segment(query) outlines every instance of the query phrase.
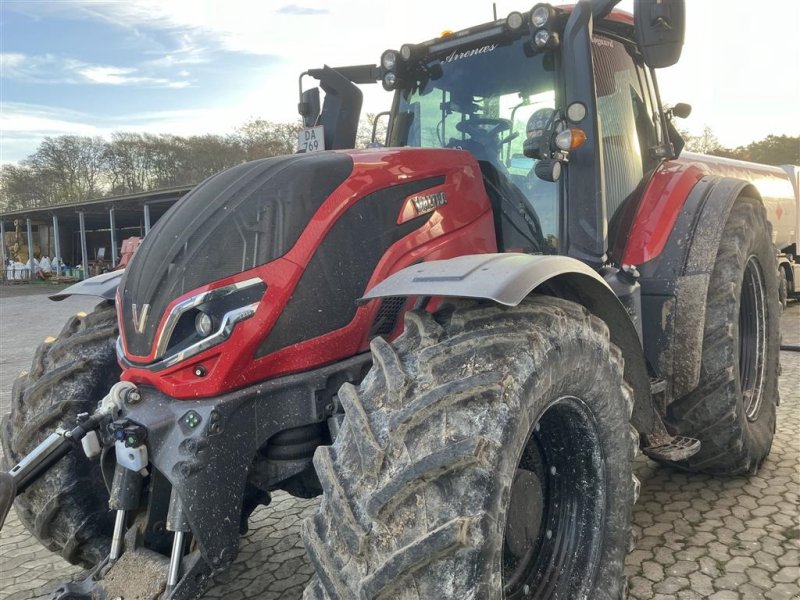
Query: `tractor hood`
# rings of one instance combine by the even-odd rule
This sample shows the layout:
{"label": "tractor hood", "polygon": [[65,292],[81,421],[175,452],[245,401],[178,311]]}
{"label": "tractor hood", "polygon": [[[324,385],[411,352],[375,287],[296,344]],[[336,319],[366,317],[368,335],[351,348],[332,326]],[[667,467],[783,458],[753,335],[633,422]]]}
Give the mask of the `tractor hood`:
{"label": "tractor hood", "polygon": [[147,236],[132,260],[120,284],[121,324],[127,354],[144,358],[151,354],[160,322],[169,305],[183,295],[202,286],[225,279],[279,258],[293,246],[311,217],[324,201],[353,171],[353,160],[348,154],[325,152],[268,158],[240,165],[207,179],[170,209]]}
{"label": "tractor hood", "polygon": [[359,305],[357,301],[371,286],[410,264],[465,254],[497,251],[494,216],[480,167],[471,153],[454,149],[384,148],[379,149],[320,152],[273,158],[241,165],[212,177],[179,201],[157,223],[133,258],[117,292],[120,333],[117,350],[125,381],[153,386],[176,399],[211,397],[261,381],[342,361],[367,350],[372,337],[398,335],[403,313],[414,301],[402,298]]}

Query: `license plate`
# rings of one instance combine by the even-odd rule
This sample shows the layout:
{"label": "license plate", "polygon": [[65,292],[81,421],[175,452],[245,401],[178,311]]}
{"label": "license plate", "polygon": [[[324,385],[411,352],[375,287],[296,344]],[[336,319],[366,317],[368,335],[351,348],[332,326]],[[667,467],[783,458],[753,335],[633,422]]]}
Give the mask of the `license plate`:
{"label": "license plate", "polygon": [[306,127],[299,131],[298,138],[298,152],[313,152],[325,150],[324,143],[324,127],[320,125],[313,127]]}

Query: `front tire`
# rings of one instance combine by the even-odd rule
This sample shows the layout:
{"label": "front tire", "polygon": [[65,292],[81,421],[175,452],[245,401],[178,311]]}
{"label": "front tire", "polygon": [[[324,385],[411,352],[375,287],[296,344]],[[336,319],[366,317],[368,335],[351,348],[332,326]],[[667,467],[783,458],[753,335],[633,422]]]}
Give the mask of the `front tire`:
{"label": "front tire", "polygon": [[[92,413],[113,384],[119,380],[120,370],[116,361],[114,345],[118,332],[114,303],[102,302],[88,315],[80,313],[69,320],[57,338],[45,341],[37,349],[30,372],[21,374],[16,380],[13,387],[11,413],[3,419],[2,434],[5,469],[9,469],[29,453],[51,433],[60,427],[74,426],[78,414],[84,412]],[[114,519],[108,508],[108,495],[98,463],[90,461],[81,451],[72,451],[57,463],[43,476],[15,500],[15,508],[20,521],[43,545],[73,564],[92,567],[108,554]]]}
{"label": "front tire", "polygon": [[555,298],[536,297],[513,309],[470,303],[440,316],[441,326],[427,313],[414,311],[406,316],[406,330],[393,346],[378,338],[372,344],[374,368],[358,388],[345,384],[338,394],[347,417],[333,446],[319,448],[313,460],[325,493],[317,514],[304,523],[303,539],[317,575],[307,588],[305,598],[568,598],[619,599],[624,593],[623,563],[630,540],[630,518],[637,487],[630,468],[637,440],[629,425],[633,394],[623,380],[623,362],[603,323],[577,304]]}
{"label": "front tire", "polygon": [[700,380],[697,388],[668,407],[667,421],[674,433],[700,439],[701,450],[689,459],[671,464],[687,470],[712,474],[732,475],[756,472],[769,453],[775,429],[776,409],[779,397],[778,380],[781,314],[774,251],[765,209],[759,200],[743,197],[735,202],[724,228],[707,296]]}

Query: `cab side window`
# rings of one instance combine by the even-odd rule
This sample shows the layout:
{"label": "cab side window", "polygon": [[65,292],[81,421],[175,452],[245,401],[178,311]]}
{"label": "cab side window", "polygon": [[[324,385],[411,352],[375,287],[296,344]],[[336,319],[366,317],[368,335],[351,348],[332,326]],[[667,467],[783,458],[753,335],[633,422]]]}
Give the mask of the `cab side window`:
{"label": "cab side window", "polygon": [[649,105],[650,101],[642,73],[622,42],[595,34],[593,41],[593,56],[600,128],[604,158],[605,191],[609,219],[613,218],[618,209],[636,188],[642,179],[645,171],[650,168],[649,149],[653,144],[656,134]]}

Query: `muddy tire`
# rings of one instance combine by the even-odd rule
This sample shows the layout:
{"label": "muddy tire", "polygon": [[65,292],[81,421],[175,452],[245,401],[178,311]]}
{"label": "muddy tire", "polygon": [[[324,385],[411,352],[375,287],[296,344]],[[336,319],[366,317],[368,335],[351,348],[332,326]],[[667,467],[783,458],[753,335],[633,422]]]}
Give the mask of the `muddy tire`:
{"label": "muddy tire", "polygon": [[[73,426],[80,412],[92,412],[114,383],[119,380],[120,370],[116,361],[114,344],[118,333],[114,303],[100,303],[89,316],[81,313],[69,319],[58,338],[44,341],[37,349],[30,372],[21,374],[13,384],[11,413],[5,417],[2,427],[2,438],[5,468],[9,469],[60,426]],[[89,461],[82,452],[73,451],[51,468],[49,472],[17,498],[15,506],[18,517],[29,531],[46,547],[72,563],[88,567],[93,566],[108,554],[114,518],[108,509],[108,494],[97,462]]]}
{"label": "muddy tire", "polygon": [[776,409],[779,400],[778,381],[781,312],[779,304],[774,252],[766,213],[760,201],[741,197],[733,206],[723,232],[707,294],[700,382],[696,389],[670,406],[667,421],[674,433],[697,438],[702,444],[700,451],[690,459],[673,464],[690,471],[730,475],[756,472],[770,450],[775,429]]}
{"label": "muddy tire", "polygon": [[372,342],[374,367],[358,388],[345,383],[338,395],[347,416],[334,445],[318,448],[313,461],[325,494],[317,514],[303,522],[303,539],[316,575],[305,591],[305,599],[395,598],[408,599],[516,598],[520,597],[618,599],[624,595],[623,562],[630,543],[630,516],[638,485],[630,470],[637,440],[629,425],[633,394],[622,379],[623,361],[604,324],[575,303],[537,296],[514,309],[466,302],[451,312],[441,310],[436,319],[419,311],[407,314],[404,334],[392,345],[379,338]]}
{"label": "muddy tire", "polygon": [[786,271],[782,266],[778,266],[778,292],[779,302],[783,310],[787,308],[789,296],[788,291],[788,281]]}

